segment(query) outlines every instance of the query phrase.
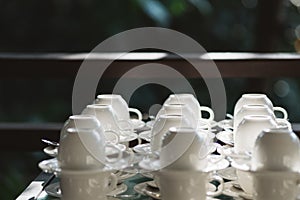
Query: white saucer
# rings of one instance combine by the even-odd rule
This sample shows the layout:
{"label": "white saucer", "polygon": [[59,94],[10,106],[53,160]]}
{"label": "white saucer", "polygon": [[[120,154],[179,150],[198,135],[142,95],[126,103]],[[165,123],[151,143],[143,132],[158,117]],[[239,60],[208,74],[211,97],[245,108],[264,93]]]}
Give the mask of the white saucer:
{"label": "white saucer", "polygon": [[139,134],[139,138],[144,140],[148,142],[151,142],[151,130],[147,131],[144,131]]}
{"label": "white saucer", "polygon": [[[111,163],[106,163],[106,164],[103,168],[97,169],[95,170],[103,171],[107,171],[118,170],[126,168],[130,165],[132,164],[132,153],[128,153],[127,151],[124,151],[122,155],[123,157],[123,158],[115,162]],[[61,171],[61,167],[59,165],[57,158],[51,158],[53,159],[49,159],[41,161],[38,165],[41,170],[46,173],[54,173],[58,175],[59,175]]]}
{"label": "white saucer", "polygon": [[232,146],[234,145],[233,136],[233,132],[227,131],[220,131],[222,132],[218,132],[216,135],[216,138],[220,141],[228,145]]}
{"label": "white saucer", "polygon": [[120,137],[119,141],[120,143],[124,143],[132,141],[137,139],[138,137],[138,135],[136,133],[128,132],[129,133],[123,132],[123,134],[120,134],[119,138]]}
{"label": "white saucer", "polygon": [[[209,155],[208,157],[208,161],[207,165],[203,170],[202,168],[201,172],[208,172],[215,171],[227,168],[229,165],[229,161],[225,160],[227,159],[222,159],[223,156],[219,155]],[[147,158],[139,162],[139,166],[143,169],[151,172],[152,171],[157,171],[161,169],[160,161],[159,159],[151,158]]]}
{"label": "white saucer", "polygon": [[152,154],[151,153],[151,148],[150,143],[148,143],[144,144],[136,145],[134,148],[133,146],[133,150],[137,153],[144,155]]}
{"label": "white saucer", "polygon": [[[146,184],[150,187],[159,189],[156,183],[154,182],[156,181],[147,181]],[[217,187],[216,189],[216,186],[210,183],[208,183],[207,186],[208,191],[213,191],[211,192],[216,191]]]}
{"label": "white saucer", "polygon": [[231,129],[233,126],[233,120],[231,119],[224,119],[226,120],[222,120],[218,122],[217,121],[217,126],[223,129]]}
{"label": "white saucer", "polygon": [[236,169],[232,167],[230,167],[220,170],[217,172],[219,176],[223,178],[224,179],[228,180],[233,181],[237,180]]}
{"label": "white saucer", "polygon": [[[61,192],[59,182],[55,182],[57,183],[53,183],[49,185],[45,188],[46,193],[49,195],[57,198],[61,198]],[[124,193],[128,188],[126,184],[121,184],[116,186],[118,187],[114,190],[108,193],[107,196],[114,196]],[[114,199],[116,199],[115,197]]]}
{"label": "white saucer", "polygon": [[238,186],[238,183],[234,181],[231,181],[229,182],[224,183],[224,188],[222,192],[223,195],[224,193],[224,195],[236,198],[241,198],[241,197],[245,199],[253,199],[252,195],[250,195],[246,193],[241,189],[233,185],[237,184]]}
{"label": "white saucer", "polygon": [[153,179],[154,177],[154,175],[150,172],[140,172],[141,175],[147,178]]}
{"label": "white saucer", "polygon": [[133,129],[137,131],[144,128],[145,126],[145,122],[142,121],[137,119],[130,119],[131,124],[133,127]]}
{"label": "white saucer", "polygon": [[53,157],[57,157],[58,153],[58,147],[48,146],[43,149],[44,153],[45,153],[50,156]]}
{"label": "white saucer", "polygon": [[[148,182],[144,182],[139,184],[138,184],[134,186],[134,190],[138,193],[144,195],[152,197],[154,199],[161,199],[161,197],[159,189],[154,187],[149,186],[149,184]],[[216,190],[216,186],[212,185],[214,184],[209,183],[208,186],[208,191],[214,191]],[[216,198],[208,197],[207,196],[206,200],[216,200]]]}
{"label": "white saucer", "polygon": [[121,183],[125,181],[125,180],[134,176],[137,174],[137,169],[135,172],[131,173],[132,172],[123,171],[119,171],[114,174],[117,175],[118,181],[118,183]]}
{"label": "white saucer", "polygon": [[155,120],[151,120],[151,121],[146,122],[146,126],[151,129],[152,129],[152,128],[154,124]]}
{"label": "white saucer", "polygon": [[161,199],[161,197],[160,192],[158,188],[149,187],[147,183],[148,182],[144,182],[142,183],[137,184],[134,186],[134,190],[138,193],[146,196],[149,196],[154,199]]}
{"label": "white saucer", "polygon": [[241,161],[245,160],[246,161],[251,159],[251,154],[250,152],[242,153],[237,153],[234,151],[234,147],[226,145],[222,146],[220,146],[217,148],[217,152],[232,159],[239,160],[243,160]]}

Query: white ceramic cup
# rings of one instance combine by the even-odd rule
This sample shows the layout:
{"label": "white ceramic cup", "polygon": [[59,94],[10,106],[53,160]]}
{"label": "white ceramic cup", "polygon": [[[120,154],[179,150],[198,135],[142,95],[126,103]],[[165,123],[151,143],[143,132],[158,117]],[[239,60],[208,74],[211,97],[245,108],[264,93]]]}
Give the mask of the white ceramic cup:
{"label": "white ceramic cup", "polygon": [[127,120],[127,122],[130,118],[130,114],[129,113],[131,112],[136,114],[138,118],[138,120],[142,120],[142,115],[140,111],[138,109],[134,108],[129,108],[127,102],[123,99],[121,95],[115,94],[100,94],[102,95],[98,95],[96,100],[95,100],[94,104],[111,105],[114,110],[115,110],[117,117],[121,120]]}
{"label": "white ceramic cup", "polygon": [[[112,131],[120,132],[121,130],[126,130],[133,131],[129,121],[127,121],[127,127],[128,128],[124,129],[124,125],[123,127],[119,126],[120,121],[117,117],[115,111],[112,107],[111,105],[101,104],[96,104],[92,105],[88,105],[83,111],[82,114],[94,115],[100,122],[104,130],[105,131],[114,130]],[[122,123],[126,123],[124,122],[126,121],[122,120]]]}
{"label": "white ceramic cup", "polygon": [[179,104],[164,104],[157,114],[155,120],[159,120],[157,119],[162,115],[181,115],[185,117],[190,123],[192,127],[196,127],[197,125],[197,118],[194,113],[188,105],[181,103],[182,104],[177,103]]}
{"label": "white ceramic cup", "polygon": [[[129,142],[138,138],[138,135],[134,132],[132,127],[129,121],[119,120],[118,120],[112,107],[109,105],[93,104],[95,105],[89,105],[84,109],[82,113],[85,114],[94,115],[100,122],[105,132],[110,133],[114,133],[118,135],[119,137],[119,142],[127,146],[129,145]],[[123,127],[119,126],[120,125],[120,121],[122,121]],[[142,141],[138,140],[139,144]],[[128,124],[125,127],[124,125]],[[123,122],[127,122],[126,124]]]}
{"label": "white ceramic cup", "polygon": [[234,151],[237,153],[243,153],[248,152],[252,153],[256,139],[263,129],[271,128],[275,128],[277,127],[277,123],[270,116],[266,115],[249,115],[244,117],[242,121],[238,126],[234,135]]}
{"label": "white ceramic cup", "polygon": [[166,134],[171,127],[190,127],[190,125],[188,121],[181,115],[161,115],[154,123],[153,127],[151,131],[151,143],[150,141],[151,151],[154,152],[159,151],[162,145],[162,141],[164,134]]}
{"label": "white ceramic cup", "polygon": [[253,196],[255,200],[295,200],[298,195],[299,181],[299,174],[286,171],[265,171],[261,172],[255,173],[253,175],[253,185],[254,189]]}
{"label": "white ceramic cup", "polygon": [[185,128],[181,127],[177,128],[173,126],[163,138],[162,143],[162,147],[160,153],[160,163],[161,167],[165,169],[180,170],[185,170],[200,171],[206,168],[208,161],[207,156],[214,151],[213,145],[207,137],[205,133],[196,130],[192,128]]}
{"label": "white ceramic cup", "polygon": [[239,99],[235,105],[234,110],[234,116],[235,116],[237,112],[241,109],[243,105],[251,104],[260,105],[265,105],[269,107],[271,111],[272,110],[275,111],[282,112],[284,120],[285,119],[289,118],[288,117],[287,111],[283,108],[279,107],[273,107],[273,105],[271,101],[267,96],[268,95],[257,93],[251,93],[247,94],[243,94],[241,98]]}
{"label": "white ceramic cup", "polygon": [[110,172],[104,172],[100,170],[76,171],[62,170],[60,176],[60,186],[62,194],[62,200],[98,200],[96,199],[103,200],[107,200],[106,194],[112,190],[116,189],[117,185],[117,179],[115,175]]}
{"label": "white ceramic cup", "polygon": [[[121,150],[117,147],[113,145],[105,143],[105,138],[99,136],[102,135],[98,133],[97,129],[81,129],[69,128],[67,130],[62,138],[60,138],[60,145],[58,151],[58,158],[59,164],[62,169],[74,170],[78,170],[99,169],[104,168],[105,164],[109,162],[115,162],[121,159],[122,155]],[[106,147],[109,147],[117,156],[114,158],[108,158],[106,155]]]}
{"label": "white ceramic cup", "polygon": [[253,152],[251,162],[251,169],[257,171],[267,170],[282,171],[293,171],[295,172],[300,171],[300,143],[298,138],[295,133],[287,128],[274,128],[272,129],[266,129],[261,132],[256,141]]}
{"label": "white ceramic cup", "polygon": [[[208,196],[217,196],[221,194],[223,189],[223,180],[220,176],[212,175],[210,173],[200,172],[168,170],[163,170],[155,173],[156,178],[157,176],[157,181],[163,200],[206,200]],[[207,188],[207,183],[212,181],[216,181],[220,183],[219,187],[218,187],[217,191],[212,192],[208,192],[206,186]]]}
{"label": "white ceramic cup", "polygon": [[206,120],[211,121],[215,120],[214,119],[214,113],[212,109],[208,107],[204,106],[200,106],[199,102],[198,101],[195,97],[195,96],[191,94],[184,93],[182,94],[171,94],[164,103],[165,104],[185,104],[189,106],[194,113],[194,116],[196,116],[198,120],[202,118],[202,111],[209,113],[209,118]]}
{"label": "white ceramic cup", "polygon": [[63,138],[66,133],[66,130],[69,128],[84,129],[96,129],[100,136],[101,137],[105,136],[105,141],[109,143],[116,144],[119,142],[119,137],[117,134],[113,133],[109,133],[104,131],[100,123],[95,116],[91,115],[73,115],[68,118],[68,119],[64,124],[63,128],[61,129],[60,138]]}
{"label": "white ceramic cup", "polygon": [[[237,130],[236,129],[238,125],[243,119],[245,116],[250,115],[267,115],[271,116],[274,120],[277,120],[275,116],[274,111],[270,109],[267,105],[259,104],[258,105],[254,104],[245,104],[247,105],[243,105],[239,111],[234,115],[233,126],[233,130]],[[286,120],[287,122],[287,118],[279,118],[282,120]],[[285,115],[284,117],[286,117]]]}
{"label": "white ceramic cup", "polygon": [[[235,153],[243,153],[247,152],[252,153],[254,148],[255,142],[259,135],[263,129],[272,128],[276,128],[277,124],[270,116],[266,115],[247,115],[249,116],[245,116],[241,123],[238,126],[236,132],[234,136],[234,149]],[[245,171],[237,170],[237,175],[239,184],[246,193],[251,194],[253,193],[253,184],[252,177],[250,173]]]}

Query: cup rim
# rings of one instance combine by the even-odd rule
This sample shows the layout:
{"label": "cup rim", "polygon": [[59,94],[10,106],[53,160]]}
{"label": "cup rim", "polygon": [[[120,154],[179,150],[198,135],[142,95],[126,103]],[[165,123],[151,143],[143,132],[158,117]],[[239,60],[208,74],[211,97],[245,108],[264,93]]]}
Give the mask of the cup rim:
{"label": "cup rim", "polygon": [[93,115],[87,114],[80,114],[78,115],[73,115],[69,116],[69,119],[73,120],[84,119],[93,119],[93,120],[97,118]]}
{"label": "cup rim", "polygon": [[265,98],[266,96],[266,94],[260,93],[246,93],[248,94],[243,94],[242,97],[251,98]]}
{"label": "cup rim", "polygon": [[97,99],[105,98],[106,99],[116,98],[120,98],[122,96],[119,94],[99,94],[98,96],[97,94]]}
{"label": "cup rim", "polygon": [[242,108],[251,109],[255,109],[259,108],[262,109],[262,108],[266,109],[270,108],[266,105],[264,104],[246,104],[245,106],[244,104],[240,110],[244,109]]}
{"label": "cup rim", "polygon": [[273,119],[270,117],[272,116],[266,115],[247,115],[245,116],[244,116],[243,120],[254,121],[263,121],[261,120],[265,121]]}

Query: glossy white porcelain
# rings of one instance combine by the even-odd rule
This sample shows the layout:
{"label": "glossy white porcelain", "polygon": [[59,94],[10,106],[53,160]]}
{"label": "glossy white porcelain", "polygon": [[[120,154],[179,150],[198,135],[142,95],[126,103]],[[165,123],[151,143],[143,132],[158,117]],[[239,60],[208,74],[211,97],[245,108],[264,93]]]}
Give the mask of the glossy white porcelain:
{"label": "glossy white porcelain", "polygon": [[191,128],[180,128],[172,127],[163,137],[162,142],[162,146],[160,152],[160,161],[161,167],[166,169],[179,170],[196,170],[200,171],[206,168],[208,161],[207,156],[213,152],[216,148],[209,140],[206,132],[202,131],[197,131]]}
{"label": "glossy white porcelain", "polygon": [[155,122],[151,131],[151,143],[150,141],[151,147],[151,151],[154,152],[160,150],[160,149],[162,145],[162,141],[163,137],[168,131],[171,127],[190,127],[190,125],[188,121],[181,115],[161,115]]}
{"label": "glossy white porcelain", "polygon": [[181,94],[171,94],[164,103],[165,104],[185,104],[189,106],[194,113],[194,114],[197,118],[198,119],[202,118],[202,113],[200,112],[204,111],[208,113],[209,113],[208,121],[213,121],[214,117],[214,113],[212,109],[208,107],[204,106],[200,106],[200,104],[193,94],[183,93]]}
{"label": "glossy white porcelain", "polygon": [[256,139],[263,129],[271,128],[275,128],[277,127],[277,123],[272,119],[272,117],[265,115],[249,115],[244,117],[242,121],[238,126],[234,135],[234,149],[236,153],[252,152],[253,150]]}
{"label": "glossy white porcelain", "polygon": [[[167,200],[193,200],[197,199],[202,200],[206,200],[206,196],[217,196],[221,194],[224,186],[223,179],[218,176],[203,172],[198,172],[166,170],[161,170],[163,171],[155,172],[155,176],[157,177],[157,183],[160,189],[161,195],[162,195],[162,199]],[[212,192],[207,190],[207,184],[212,181],[216,181],[220,183],[220,185],[217,190]]]}
{"label": "glossy white porcelain", "polygon": [[271,101],[267,96],[267,95],[260,93],[249,93],[247,94],[243,94],[241,98],[239,99],[235,105],[234,110],[234,116],[236,115],[238,111],[242,108],[243,105],[255,104],[256,105],[266,105],[271,110],[282,112],[284,120],[285,119],[289,118],[288,117],[287,111],[283,108],[279,107],[273,107],[273,103]]}
{"label": "glossy white porcelain", "polygon": [[268,170],[281,171],[293,171],[295,172],[300,171],[300,143],[298,138],[295,133],[287,128],[275,128],[271,129],[266,129],[261,132],[256,141],[255,144],[252,156],[251,165],[251,169],[254,171]]}
{"label": "glossy white porcelain", "polygon": [[97,199],[106,200],[107,198],[107,194],[117,188],[117,177],[110,172],[103,172],[96,170],[82,171],[78,171],[62,170],[60,177],[60,186],[62,195],[61,200],[93,200]]}
{"label": "glossy white porcelain", "polygon": [[132,112],[135,113],[140,121],[142,120],[142,115],[140,111],[138,109],[134,108],[129,108],[127,103],[123,98],[121,95],[115,94],[100,94],[102,95],[98,95],[96,100],[95,100],[94,104],[111,105],[113,109],[114,109],[119,120],[127,120],[127,122],[130,118],[130,114],[128,113]]}
{"label": "glossy white porcelain", "polygon": [[103,168],[105,164],[105,138],[101,137],[97,129],[82,129],[69,128],[65,132],[62,138],[60,138],[60,145],[58,151],[58,160],[61,168],[66,169],[79,170],[94,169]]}

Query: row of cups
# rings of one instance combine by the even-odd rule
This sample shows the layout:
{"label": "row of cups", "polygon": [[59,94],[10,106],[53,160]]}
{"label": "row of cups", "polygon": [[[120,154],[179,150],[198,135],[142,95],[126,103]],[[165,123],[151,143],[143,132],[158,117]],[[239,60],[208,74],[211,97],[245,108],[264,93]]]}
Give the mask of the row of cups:
{"label": "row of cups", "polygon": [[[214,112],[209,107],[201,106],[193,94],[171,94],[165,101],[153,121],[148,122],[148,126],[150,126],[152,130],[140,133],[140,137],[150,143],[135,146],[133,149],[138,153],[144,153],[148,156],[138,164],[142,169],[152,173],[155,182],[161,193],[161,198],[167,200],[196,199],[205,199],[209,196],[219,196],[222,192],[224,183],[222,178],[212,172],[228,167],[229,163],[222,155],[212,155],[218,145],[213,142],[215,135],[212,131],[212,127],[214,123]],[[212,181],[218,182],[219,186],[216,191],[207,191],[207,184]],[[201,112],[208,112],[208,118],[203,118]]]}
{"label": "row of cups", "polygon": [[[129,108],[125,100],[120,95],[110,94],[105,95],[98,95],[96,100],[91,105],[87,105],[80,115],[70,116],[64,125],[61,131],[57,160],[58,162],[58,168],[54,171],[60,178],[61,199],[68,200],[80,200],[85,199],[89,200],[100,199],[107,199],[107,194],[115,190],[122,180],[121,174],[119,171],[133,164],[134,160],[133,152],[128,148],[129,142],[138,138],[134,130],[137,122],[142,123],[142,115],[140,111],[134,108]],[[132,120],[130,117],[130,112],[135,114],[137,119]]]}
{"label": "row of cups", "polygon": [[[245,193],[257,200],[262,200],[269,199],[276,200],[285,199],[294,200],[297,196],[297,190],[300,178],[300,143],[298,138],[292,130],[291,124],[288,121],[288,115],[285,109],[278,107],[274,107],[270,99],[264,94],[244,94],[237,102],[234,110],[232,131],[234,147],[225,154],[232,159],[232,166],[235,167],[239,184]],[[275,117],[275,112],[281,112],[282,118]]]}
{"label": "row of cups", "polygon": [[[144,170],[154,171],[155,180],[160,189],[164,199],[182,199],[183,196],[191,198],[194,198],[200,195],[205,199],[206,195],[206,182],[213,180],[217,181],[223,186],[223,180],[210,172],[227,167],[229,163],[221,156],[211,156],[211,154],[216,148],[216,144],[212,143],[214,136],[211,131],[211,124],[213,123],[214,113],[210,108],[201,106],[195,97],[190,94],[174,94],[169,96],[156,118],[150,131],[151,135],[150,150],[145,158],[138,165]],[[119,169],[134,163],[125,161],[124,152],[121,148],[123,144],[128,151],[128,142],[137,138],[131,136],[137,136],[133,129],[130,118],[119,117],[117,108],[113,109],[113,105],[108,105],[109,101],[105,103],[96,100],[94,105],[89,105],[83,110],[82,115],[75,116],[71,116],[65,125],[61,132],[60,146],[58,155],[58,159],[61,169],[60,177],[61,181],[62,199],[81,199],[77,197],[87,195],[84,200],[90,197],[85,193],[89,190],[94,191],[94,197],[100,196],[104,199],[107,192],[115,188],[115,174],[110,172],[111,166]],[[207,193],[209,196],[216,196],[222,193],[222,186],[216,191]],[[203,110],[209,113],[209,119],[203,119],[201,113]],[[94,181],[97,187],[79,184],[79,182],[86,183]],[[179,194],[174,193],[174,188],[177,192],[178,185],[183,188]],[[80,180],[75,188],[70,185],[76,180]],[[172,187],[167,185],[171,178],[174,183]],[[191,183],[191,178],[197,180],[197,184]],[[102,190],[97,190],[98,185],[102,185]],[[100,175],[104,181],[97,181]],[[81,187],[80,191],[86,191],[79,195],[78,190]],[[97,125],[92,118],[99,122]],[[190,172],[194,172],[194,176],[191,176]],[[218,161],[221,165],[215,165]],[[95,175],[95,169],[99,176]],[[186,181],[182,181],[184,176]],[[188,192],[192,189],[192,193]],[[128,113],[129,109],[125,112]]]}

